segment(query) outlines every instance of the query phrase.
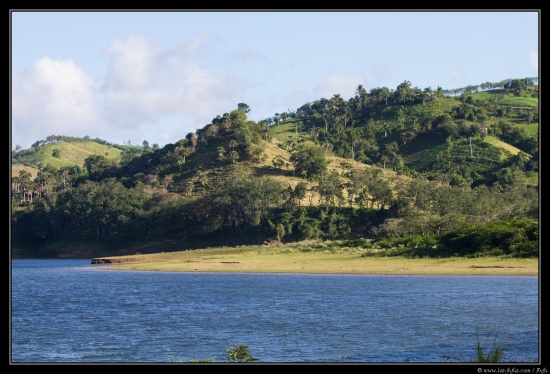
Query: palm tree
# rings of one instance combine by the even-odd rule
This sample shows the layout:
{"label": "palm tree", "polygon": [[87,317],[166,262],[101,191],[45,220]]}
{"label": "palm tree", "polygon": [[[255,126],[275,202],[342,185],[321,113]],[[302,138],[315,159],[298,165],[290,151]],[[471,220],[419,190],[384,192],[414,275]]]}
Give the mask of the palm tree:
{"label": "palm tree", "polygon": [[196,174],[196,175],[198,179],[200,184],[204,187],[208,181],[208,178],[206,174],[200,170],[198,170]]}
{"label": "palm tree", "polygon": [[383,165],[383,168],[385,171],[386,167],[386,163],[390,161],[390,158],[387,156],[389,155],[383,154],[380,159],[380,161]]}
{"label": "palm tree", "polygon": [[185,157],[179,156],[177,158],[177,163],[179,167],[179,171],[181,172],[182,171],[182,167],[185,162]]}
{"label": "palm tree", "polygon": [[63,187],[65,187],[66,183],[67,176],[69,172],[69,169],[66,167],[62,167],[59,171],[59,173],[63,180]]}
{"label": "palm tree", "polygon": [[345,106],[344,100],[340,96],[340,94],[336,94],[328,101],[328,111],[333,123],[333,127],[335,127],[338,132],[340,132],[338,125],[341,121],[343,112],[344,104]]}
{"label": "palm tree", "polygon": [[356,99],[359,105],[358,105],[361,109],[365,107],[367,103],[368,95],[368,94],[364,86],[360,84],[356,88],[355,93],[356,91]]}
{"label": "palm tree", "polygon": [[23,201],[25,201],[27,196],[29,195],[29,190],[30,192],[29,200],[32,201],[32,194],[33,184],[34,184],[31,180],[31,174],[25,170],[21,170],[19,173],[19,178],[18,180],[21,191],[22,189],[23,195]]}
{"label": "palm tree", "polygon": [[405,80],[405,81],[398,86],[395,93],[395,97],[396,97],[398,102],[403,103],[407,102],[411,97],[413,91],[411,87],[411,83],[410,82]]}
{"label": "palm tree", "polygon": [[355,92],[357,97],[358,95],[360,98],[364,98],[367,94],[367,92],[363,85],[359,84],[356,88]]}

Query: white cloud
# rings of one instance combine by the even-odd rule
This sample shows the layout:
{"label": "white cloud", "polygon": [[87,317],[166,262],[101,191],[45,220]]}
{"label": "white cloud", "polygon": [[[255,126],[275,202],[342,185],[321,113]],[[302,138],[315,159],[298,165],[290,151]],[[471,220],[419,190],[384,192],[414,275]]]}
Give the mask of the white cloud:
{"label": "white cloud", "polygon": [[230,78],[216,75],[210,71],[192,62],[187,57],[189,51],[195,52],[199,49],[196,42],[189,48],[182,47],[174,50],[161,50],[151,40],[138,36],[133,36],[122,42],[116,42],[108,49],[111,60],[105,81],[104,92],[108,119],[122,128],[133,128],[149,122],[163,116],[183,115],[193,118],[193,126],[205,125],[204,121],[210,120],[231,104],[233,92]]}
{"label": "white cloud", "polygon": [[31,70],[20,73],[13,73],[12,78],[12,120],[15,125],[13,129],[13,143],[26,147],[37,140],[41,140],[50,135],[84,136],[91,130],[97,133],[101,128],[95,97],[96,91],[96,84],[92,78],[70,60],[43,58],[36,62]]}
{"label": "white cloud", "polygon": [[452,77],[461,83],[464,82],[465,78],[465,74],[461,71],[460,71],[456,65],[455,63],[451,64],[451,68],[450,73]]}
{"label": "white cloud", "polygon": [[[140,36],[133,36],[123,41],[115,41],[105,52],[110,60],[105,77],[96,81],[70,60],[55,60],[44,58],[36,62],[32,70],[13,74],[12,137],[13,148],[17,143],[27,149],[35,140],[41,140],[50,135],[64,135],[82,137],[88,135],[117,143],[130,139],[134,145],[147,138],[151,144],[157,142],[161,145],[179,140],[186,134],[206,125],[217,115],[237,107],[234,98],[235,83],[229,74],[216,73],[192,61],[193,54],[201,53],[201,45],[209,39],[203,35],[193,41],[170,50],[161,48],[151,40]],[[174,125],[180,121],[181,126]]]}
{"label": "white cloud", "polygon": [[359,75],[353,75],[335,74],[327,77],[325,81],[321,86],[317,86],[314,91],[315,95],[321,98],[330,98],[336,94],[340,94],[343,99],[347,100],[355,95],[355,89],[360,84],[365,85],[365,80],[363,76]]}
{"label": "white cloud", "polygon": [[111,59],[108,69],[106,84],[107,90],[137,90],[147,88],[153,83],[154,75],[154,59],[158,52],[150,41],[143,37],[137,36],[131,36],[124,42],[116,41],[108,48],[107,53]]}

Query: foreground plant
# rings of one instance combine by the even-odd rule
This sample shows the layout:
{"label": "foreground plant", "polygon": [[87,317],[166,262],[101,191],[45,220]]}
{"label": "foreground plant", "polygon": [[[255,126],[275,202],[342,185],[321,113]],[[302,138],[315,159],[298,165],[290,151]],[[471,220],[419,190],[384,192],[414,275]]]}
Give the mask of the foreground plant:
{"label": "foreground plant", "polygon": [[500,362],[502,358],[503,352],[501,348],[500,347],[496,347],[493,351],[486,354],[484,354],[483,349],[478,341],[476,346],[477,352],[475,362],[486,363],[493,363]]}
{"label": "foreground plant", "polygon": [[[476,344],[476,355],[474,359],[470,359],[469,362],[488,363],[492,363],[501,362],[503,358],[503,351],[501,347],[496,347],[491,351],[486,354],[478,339],[478,341]],[[445,359],[460,362],[467,361],[463,358],[452,356],[444,356]]]}
{"label": "foreground plant", "polygon": [[242,345],[238,347],[234,345],[233,345],[228,349],[226,351],[230,362],[251,362],[258,361],[258,359],[252,357],[249,352],[249,347],[246,345]]}
{"label": "foreground plant", "polygon": [[[228,361],[236,363],[241,362],[249,362],[260,361],[257,359],[252,357],[249,351],[249,346],[245,345],[238,346],[233,345],[228,349],[226,350],[228,359]],[[214,358],[207,358],[205,359],[194,359],[188,361],[191,363],[208,363],[215,362]],[[185,362],[176,359],[174,355],[169,355],[170,361],[173,362]]]}

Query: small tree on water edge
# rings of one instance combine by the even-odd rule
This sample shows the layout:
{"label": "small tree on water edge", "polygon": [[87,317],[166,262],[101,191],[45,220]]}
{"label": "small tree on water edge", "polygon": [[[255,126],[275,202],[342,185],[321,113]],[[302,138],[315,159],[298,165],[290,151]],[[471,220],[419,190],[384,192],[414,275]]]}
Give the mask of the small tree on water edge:
{"label": "small tree on water edge", "polygon": [[228,349],[226,351],[230,362],[251,362],[258,361],[258,359],[252,357],[249,352],[249,347],[246,345],[242,345],[238,347],[234,345],[233,345]]}
{"label": "small tree on water edge", "polygon": [[[249,346],[245,345],[238,346],[233,345],[228,349],[226,350],[229,363],[230,362],[236,363],[243,362],[251,362],[260,361],[257,359],[252,357],[249,351]],[[210,363],[216,361],[212,358],[208,358],[200,360],[197,359],[189,360],[190,363]],[[174,355],[169,355],[171,362],[183,362],[185,361],[176,360]]]}
{"label": "small tree on water edge", "polygon": [[[492,350],[487,353],[484,352],[484,350],[479,341],[476,344],[476,355],[474,359],[470,360],[470,362],[487,363],[494,363],[501,362],[503,358],[503,351],[501,347],[496,347]],[[454,356],[445,356],[445,358],[449,360],[453,360],[461,362],[464,361],[459,358]]]}
{"label": "small tree on water edge", "polygon": [[477,351],[476,358],[475,362],[486,363],[493,363],[500,362],[502,358],[503,352],[501,348],[500,347],[496,347],[493,351],[486,354],[484,354],[483,349],[480,344],[481,343],[477,342],[476,349]]}

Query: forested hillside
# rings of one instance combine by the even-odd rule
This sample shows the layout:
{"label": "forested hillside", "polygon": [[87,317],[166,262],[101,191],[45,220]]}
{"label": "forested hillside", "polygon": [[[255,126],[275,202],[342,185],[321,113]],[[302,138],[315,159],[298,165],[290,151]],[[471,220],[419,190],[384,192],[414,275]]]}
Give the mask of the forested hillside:
{"label": "forested hillside", "polygon": [[252,108],[241,102],[234,111],[218,116],[195,132],[166,146],[120,146],[98,139],[52,136],[34,143],[30,149],[12,151],[12,254],[19,256],[68,256],[87,257],[227,245],[299,241],[304,239],[339,240],[346,245],[363,246],[384,255],[439,256],[492,254],[528,257],[538,256],[538,190],[539,140],[538,79],[525,77],[451,90],[418,88],[405,81],[394,90],[384,87],[367,90],[359,84],[355,96],[346,101],[337,94],[305,104],[295,111],[282,112],[257,123],[246,118]]}

